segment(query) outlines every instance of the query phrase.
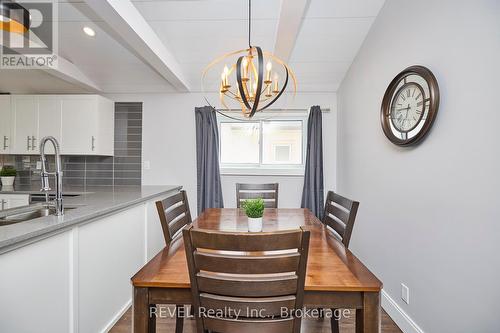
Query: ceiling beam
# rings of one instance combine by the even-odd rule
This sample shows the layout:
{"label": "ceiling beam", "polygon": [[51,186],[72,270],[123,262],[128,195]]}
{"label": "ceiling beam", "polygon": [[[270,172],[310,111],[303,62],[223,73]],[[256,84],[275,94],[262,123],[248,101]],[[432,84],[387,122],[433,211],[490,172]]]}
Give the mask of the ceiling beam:
{"label": "ceiling beam", "polygon": [[124,44],[171,84],[179,91],[184,92],[189,91],[189,86],[179,64],[173,55],[171,51],[167,49],[158,36],[130,0],[84,0],[90,8],[103,22],[107,31],[113,36],[119,36],[120,42]]}
{"label": "ceiling beam", "polygon": [[82,72],[72,63],[64,58],[58,55],[58,63],[57,68],[47,68],[41,69],[45,72],[53,76],[82,88],[90,92],[97,93],[102,92],[102,89]]}
{"label": "ceiling beam", "polygon": [[278,22],[277,30],[274,49],[274,54],[286,62],[288,62],[295,45],[296,40],[301,28],[303,17],[305,16],[310,0],[294,0],[292,1],[282,1],[280,15]]}

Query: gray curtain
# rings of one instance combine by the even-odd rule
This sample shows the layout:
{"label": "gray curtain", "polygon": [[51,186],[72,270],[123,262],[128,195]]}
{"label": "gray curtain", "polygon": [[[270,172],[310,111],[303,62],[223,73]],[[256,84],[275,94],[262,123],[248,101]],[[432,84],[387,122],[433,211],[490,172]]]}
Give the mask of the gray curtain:
{"label": "gray curtain", "polygon": [[197,168],[197,200],[198,214],[202,213],[207,208],[223,208],[223,200],[221,184],[221,179],[219,167],[218,151],[219,147],[219,136],[216,116],[216,112],[212,107],[207,106],[195,108],[196,134]]}
{"label": "gray curtain", "polygon": [[319,106],[313,106],[310,111],[308,121],[307,144],[304,184],[302,198],[301,207],[310,209],[318,218],[322,218],[324,207],[324,192],[323,169],[323,154],[322,131],[322,112]]}

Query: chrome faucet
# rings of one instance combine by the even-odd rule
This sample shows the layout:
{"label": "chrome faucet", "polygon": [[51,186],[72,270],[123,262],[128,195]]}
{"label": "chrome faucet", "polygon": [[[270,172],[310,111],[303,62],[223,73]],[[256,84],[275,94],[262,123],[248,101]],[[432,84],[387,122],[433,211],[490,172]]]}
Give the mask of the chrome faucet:
{"label": "chrome faucet", "polygon": [[[63,174],[61,166],[60,150],[58,141],[52,136],[48,136],[41,139],[40,144],[40,150],[41,168],[42,166],[41,175],[42,187],[40,191],[45,192],[46,200],[47,204],[49,204],[49,193],[48,193],[51,189],[49,183],[49,175],[55,175],[56,183],[56,196],[54,202],[55,207],[56,211],[55,215],[60,216],[64,215],[63,199],[62,194],[62,178]],[[45,144],[49,141],[53,144],[55,152],[55,159],[56,169],[55,173],[47,173],[45,150]]]}

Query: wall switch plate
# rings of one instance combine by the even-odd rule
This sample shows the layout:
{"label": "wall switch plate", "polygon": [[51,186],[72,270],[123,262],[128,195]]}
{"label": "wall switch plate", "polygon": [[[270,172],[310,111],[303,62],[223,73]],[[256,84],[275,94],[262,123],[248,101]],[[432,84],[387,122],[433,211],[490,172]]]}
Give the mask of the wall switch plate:
{"label": "wall switch plate", "polygon": [[407,304],[409,304],[409,289],[406,285],[402,283],[401,286],[401,297],[403,301]]}
{"label": "wall switch plate", "polygon": [[150,161],[144,161],[143,164],[144,170],[150,170]]}
{"label": "wall switch plate", "polygon": [[43,167],[42,166],[41,161],[37,161],[36,164],[36,169],[39,170]]}

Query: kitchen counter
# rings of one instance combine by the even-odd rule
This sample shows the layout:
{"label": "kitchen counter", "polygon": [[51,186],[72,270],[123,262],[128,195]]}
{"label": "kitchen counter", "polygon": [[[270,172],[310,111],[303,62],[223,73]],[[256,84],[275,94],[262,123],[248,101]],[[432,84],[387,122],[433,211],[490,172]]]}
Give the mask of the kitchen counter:
{"label": "kitchen counter", "polygon": [[[63,190],[63,195],[79,195],[74,197],[68,197],[63,200],[65,205],[74,205],[79,207],[66,212],[64,216],[48,216],[10,225],[0,226],[0,254],[4,253],[33,242],[46,238],[80,224],[85,224],[111,214],[125,210],[154,198],[178,191],[182,187],[165,185],[161,186],[114,187],[98,187],[88,188],[68,187]],[[39,194],[39,188],[27,186],[17,186],[13,188],[0,188],[0,194]]]}

